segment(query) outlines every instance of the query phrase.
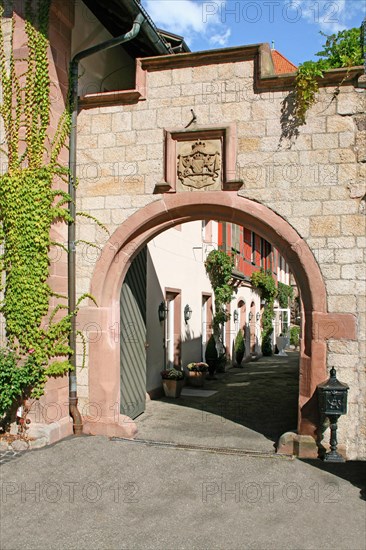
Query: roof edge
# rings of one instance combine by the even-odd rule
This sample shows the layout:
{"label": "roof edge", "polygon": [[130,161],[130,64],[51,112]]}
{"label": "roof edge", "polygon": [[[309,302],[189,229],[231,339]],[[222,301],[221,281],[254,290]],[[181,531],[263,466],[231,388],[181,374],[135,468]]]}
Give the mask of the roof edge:
{"label": "roof edge", "polygon": [[173,56],[168,55],[140,58],[139,60],[143,69],[149,71],[156,71],[174,68],[190,67],[210,64],[214,64],[218,62],[232,62],[240,60],[244,60],[253,59],[253,56],[257,55],[259,44],[244,46],[230,48],[179,53]]}
{"label": "roof edge", "polygon": [[[270,47],[268,43],[258,43],[249,45],[211,50],[205,50],[196,52],[180,53],[173,55],[168,55],[140,58],[141,68],[149,72],[154,71],[209,65],[219,63],[231,63],[241,61],[255,60],[255,80],[257,88],[263,91],[267,89],[286,89],[293,88],[297,71],[290,73],[276,74],[275,71]],[[365,72],[363,66],[350,67],[331,69],[325,72],[323,78],[317,78],[320,88],[329,84],[341,85],[345,85]]]}

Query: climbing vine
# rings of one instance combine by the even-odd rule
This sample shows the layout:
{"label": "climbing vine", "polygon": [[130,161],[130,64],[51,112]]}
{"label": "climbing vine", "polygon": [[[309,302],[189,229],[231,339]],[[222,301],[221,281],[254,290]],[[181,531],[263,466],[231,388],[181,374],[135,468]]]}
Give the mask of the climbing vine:
{"label": "climbing vine", "polygon": [[234,265],[233,259],[225,252],[221,250],[212,250],[208,255],[205,264],[205,268],[210,280],[214,292],[215,300],[215,313],[213,319],[214,332],[219,333],[219,327],[229,320],[230,316],[226,310],[226,305],[231,302],[233,291],[232,287],[230,283],[232,279],[232,272]]}
{"label": "climbing vine", "polygon": [[285,283],[278,282],[278,286],[277,290],[278,294],[277,296],[279,304],[280,307],[284,309],[289,307],[289,300],[293,300],[293,288],[289,285],[283,284]]}
{"label": "climbing vine", "polygon": [[253,273],[251,277],[251,282],[254,288],[256,288],[260,293],[261,299],[265,301],[265,305],[262,317],[262,351],[263,355],[268,356],[272,355],[272,351],[271,336],[273,332],[273,328],[272,321],[274,317],[274,301],[277,296],[277,290],[271,271],[262,269]]}
{"label": "climbing vine", "polygon": [[[300,126],[306,123],[306,113],[316,102],[316,95],[319,90],[319,78],[324,78],[324,72],[330,69],[335,68],[358,66],[363,64],[363,53],[362,28],[354,28],[346,30],[340,31],[336,34],[328,35],[320,33],[327,38],[322,50],[315,55],[322,58],[316,61],[306,61],[299,66],[295,81],[294,108],[294,116]],[[335,92],[335,97],[339,91],[339,86]]]}
{"label": "climbing vine", "polygon": [[[72,222],[67,206],[70,197],[62,188],[67,181],[68,171],[57,159],[66,142],[70,128],[70,111],[67,107],[60,118],[52,141],[47,138],[50,128],[50,81],[48,61],[48,29],[50,0],[40,0],[36,3],[26,0],[25,5],[25,28],[28,52],[26,59],[16,59],[13,48],[15,19],[11,19],[10,56],[6,57],[3,30],[0,24],[0,67],[2,100],[0,112],[5,132],[5,150],[1,150],[7,157],[7,170],[1,177],[0,209],[1,233],[4,251],[1,266],[5,286],[1,312],[5,319],[8,348],[1,351],[0,362],[0,417],[7,412],[12,403],[29,396],[37,398],[42,395],[47,377],[61,375],[71,368],[67,358],[71,351],[68,342],[72,316],[77,312],[68,312],[60,318],[59,312],[67,309],[67,296],[56,295],[47,283],[50,265],[49,256],[50,248],[58,245],[50,239],[50,228],[55,221]],[[56,301],[55,307],[50,309],[51,298]],[[0,4],[0,17],[4,9]]]}

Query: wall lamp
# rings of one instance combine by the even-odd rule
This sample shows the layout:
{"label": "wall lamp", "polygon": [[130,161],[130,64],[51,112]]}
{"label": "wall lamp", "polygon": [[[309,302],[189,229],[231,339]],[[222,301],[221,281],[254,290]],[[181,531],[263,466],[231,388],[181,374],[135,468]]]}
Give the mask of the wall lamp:
{"label": "wall lamp", "polygon": [[166,320],[167,316],[168,309],[166,304],[163,300],[159,305],[158,309],[158,313],[159,321],[162,322]]}
{"label": "wall lamp", "polygon": [[186,323],[191,319],[192,314],[192,310],[188,304],[187,304],[184,309],[184,319]]}
{"label": "wall lamp", "polygon": [[249,321],[250,322],[251,321],[253,317],[253,313],[251,312],[249,312],[249,317],[248,315]]}
{"label": "wall lamp", "polygon": [[233,313],[233,317],[234,323],[237,323],[239,318],[239,314],[237,309],[235,309]]}
{"label": "wall lamp", "polygon": [[260,314],[261,313],[257,312],[256,317],[256,321],[259,321],[260,319]]}

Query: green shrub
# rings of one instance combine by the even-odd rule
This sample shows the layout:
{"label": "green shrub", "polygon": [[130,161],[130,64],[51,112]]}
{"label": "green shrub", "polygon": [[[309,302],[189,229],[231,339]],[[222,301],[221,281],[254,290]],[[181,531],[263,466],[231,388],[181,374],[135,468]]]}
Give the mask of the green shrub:
{"label": "green shrub", "polygon": [[277,290],[278,294],[277,297],[279,304],[281,308],[285,309],[289,307],[289,300],[293,300],[293,288],[290,286],[280,282],[278,282],[278,286]]}
{"label": "green shrub", "polygon": [[298,326],[292,326],[290,329],[290,344],[295,346],[295,347],[299,346],[300,334],[300,327]]}
{"label": "green shrub", "polygon": [[271,332],[269,335],[268,333],[263,336],[262,337],[262,350],[263,356],[272,356],[273,351],[272,348]]}
{"label": "green shrub", "polygon": [[218,368],[219,358],[218,352],[216,346],[216,342],[213,334],[212,334],[209,339],[207,343],[205,354],[205,358],[206,362],[209,366],[209,375],[212,376],[217,368]]}
{"label": "green shrub", "polygon": [[271,270],[265,270],[262,269],[258,272],[254,272],[251,277],[251,283],[260,293],[262,299],[265,300],[266,304],[263,311],[262,318],[262,352],[264,356],[272,356],[272,347],[271,336],[273,332],[273,328],[272,321],[274,317],[274,301],[278,293]]}
{"label": "green shrub", "polygon": [[217,361],[218,357],[218,353],[217,351],[215,339],[213,335],[211,335],[207,343],[205,354],[205,358],[207,363],[209,363],[209,361]]}
{"label": "green shrub", "polygon": [[245,344],[242,330],[240,329],[237,334],[235,341],[235,345],[234,347],[235,353],[235,357],[237,365],[240,366],[244,357],[245,353]]}
{"label": "green shrub", "polygon": [[0,418],[4,418],[5,415],[9,416],[13,412],[13,408],[20,404],[22,400],[27,398],[31,395],[31,391],[34,386],[42,386],[45,384],[47,377],[44,369],[40,369],[37,364],[35,358],[31,355],[28,356],[23,365],[19,364],[19,359],[15,352],[4,348],[0,348]]}

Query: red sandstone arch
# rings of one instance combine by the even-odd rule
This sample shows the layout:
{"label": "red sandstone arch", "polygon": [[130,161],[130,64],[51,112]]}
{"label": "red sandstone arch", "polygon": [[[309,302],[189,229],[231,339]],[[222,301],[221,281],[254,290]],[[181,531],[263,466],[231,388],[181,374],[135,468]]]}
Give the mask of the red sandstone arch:
{"label": "red sandstone arch", "polygon": [[94,270],[90,290],[100,307],[96,308],[91,304],[80,311],[85,320],[94,321],[98,326],[98,338],[91,338],[89,352],[89,394],[90,402],[96,403],[100,416],[96,422],[87,426],[88,432],[111,434],[120,433],[127,437],[134,435],[135,427],[133,422],[119,415],[120,347],[114,328],[119,321],[119,301],[122,282],[131,262],[140,249],[153,237],[172,226],[193,220],[214,218],[246,226],[272,243],[281,253],[288,263],[300,289],[303,305],[303,337],[300,354],[299,433],[315,435],[317,422],[316,385],[326,379],[326,338],[355,338],[355,317],[349,314],[326,314],[326,290],[319,267],[309,247],[292,226],[281,217],[265,206],[240,196],[235,192],[216,191],[168,194],[136,212],[118,228],[106,244]]}

